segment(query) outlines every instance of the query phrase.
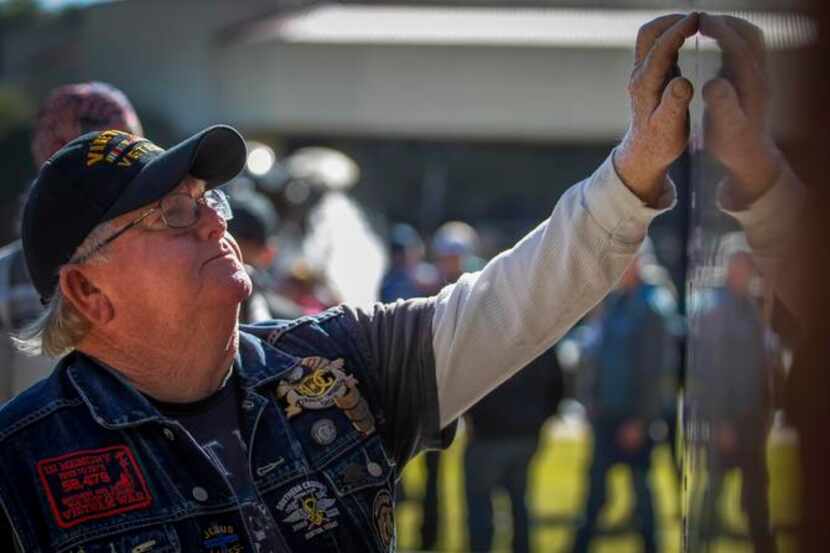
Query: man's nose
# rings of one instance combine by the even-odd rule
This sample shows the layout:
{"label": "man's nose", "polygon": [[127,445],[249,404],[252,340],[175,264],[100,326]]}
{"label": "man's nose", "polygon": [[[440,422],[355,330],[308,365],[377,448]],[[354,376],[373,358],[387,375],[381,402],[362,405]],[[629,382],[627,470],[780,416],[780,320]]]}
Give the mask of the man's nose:
{"label": "man's nose", "polygon": [[199,218],[197,222],[197,232],[200,238],[204,240],[210,240],[217,241],[223,237],[227,229],[227,223],[224,217],[216,210],[203,203],[199,203]]}

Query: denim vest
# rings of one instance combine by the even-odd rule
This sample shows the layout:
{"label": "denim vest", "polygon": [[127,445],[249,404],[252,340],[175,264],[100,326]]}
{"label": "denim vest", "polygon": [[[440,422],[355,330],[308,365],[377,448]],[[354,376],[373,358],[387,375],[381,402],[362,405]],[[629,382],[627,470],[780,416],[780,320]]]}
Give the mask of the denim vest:
{"label": "denim vest", "polygon": [[[243,327],[235,366],[242,385],[240,430],[247,446],[250,474],[256,490],[250,498],[237,497],[218,468],[178,422],[166,418],[115,373],[76,353],[64,358],[50,377],[0,409],[0,500],[25,552],[119,553],[312,551],[319,553],[342,551],[380,552],[394,551],[394,484],[398,470],[380,436],[385,423],[373,375],[367,369],[368,355],[338,308],[315,317]],[[255,538],[268,533],[257,525],[271,517],[279,531],[262,543]]]}

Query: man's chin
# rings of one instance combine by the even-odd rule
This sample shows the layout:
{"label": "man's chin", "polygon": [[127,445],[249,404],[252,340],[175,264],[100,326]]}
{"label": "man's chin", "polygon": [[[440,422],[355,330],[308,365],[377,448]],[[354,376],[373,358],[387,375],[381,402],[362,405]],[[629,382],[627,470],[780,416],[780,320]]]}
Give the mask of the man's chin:
{"label": "man's chin", "polygon": [[237,299],[239,303],[243,302],[250,297],[253,292],[253,283],[248,273],[244,269],[235,274],[234,282],[232,286],[238,293]]}
{"label": "man's chin", "polygon": [[215,298],[219,297],[219,303],[240,304],[246,300],[252,293],[253,289],[252,281],[245,270],[241,269],[230,274],[223,275],[221,279],[217,279],[218,282],[214,281],[210,295]]}

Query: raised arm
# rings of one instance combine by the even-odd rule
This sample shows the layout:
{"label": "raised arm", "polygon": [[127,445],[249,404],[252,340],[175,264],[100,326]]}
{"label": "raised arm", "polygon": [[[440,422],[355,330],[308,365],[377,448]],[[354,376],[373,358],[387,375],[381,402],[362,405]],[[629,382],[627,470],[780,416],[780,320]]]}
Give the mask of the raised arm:
{"label": "raised arm", "polygon": [[433,341],[441,422],[444,426],[554,343],[611,289],[640,245],[651,219],[674,204],[674,191],[665,174],[669,166],[685,149],[688,139],[687,108],[692,96],[691,84],[677,73],[676,56],[685,39],[697,32],[698,14],[663,16],[643,26],[638,34],[634,66],[629,88],[631,99],[631,124],[623,140],[604,164],[589,178],[568,190],[558,202],[550,218],[509,250],[496,257],[479,273],[465,275],[455,285],[445,288],[437,297],[433,319]]}
{"label": "raised arm", "polygon": [[804,215],[805,199],[804,187],[790,168],[774,142],[769,125],[769,89],[766,72],[766,55],[762,30],[746,21],[732,16],[701,15],[700,32],[716,40],[723,53],[721,70],[718,77],[705,84],[703,91],[705,109],[704,143],[707,151],[727,168],[728,176],[720,185],[718,196],[719,206],[742,224],[760,272],[791,311],[797,315],[803,314],[811,299],[805,296],[805,274],[799,270],[800,238],[798,231]]}

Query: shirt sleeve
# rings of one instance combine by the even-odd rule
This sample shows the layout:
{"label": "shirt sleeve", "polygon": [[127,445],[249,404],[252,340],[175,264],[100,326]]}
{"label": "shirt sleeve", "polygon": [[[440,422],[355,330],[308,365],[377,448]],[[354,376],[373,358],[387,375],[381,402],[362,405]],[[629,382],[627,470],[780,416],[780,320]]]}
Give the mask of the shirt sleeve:
{"label": "shirt sleeve", "polygon": [[744,229],[756,263],[760,272],[786,306],[797,316],[803,314],[809,299],[802,297],[801,293],[811,288],[803,283],[806,275],[801,271],[791,269],[799,266],[798,259],[800,244],[799,230],[806,206],[806,192],[804,186],[791,169],[785,165],[773,187],[745,209],[739,209],[728,202],[729,179],[725,179],[719,186],[718,207],[738,221]]}
{"label": "shirt sleeve", "polygon": [[432,323],[434,308],[434,298],[398,300],[390,304],[377,304],[370,310],[344,307],[345,313],[355,323],[368,354],[372,373],[379,388],[379,395],[385,419],[380,431],[387,449],[393,453],[396,462],[401,466],[422,449],[445,448],[451,443],[455,433],[455,423],[442,428],[440,424],[435,362],[432,341]]}
{"label": "shirt sleeve", "polygon": [[456,284],[445,288],[436,296],[432,325],[441,425],[448,425],[477,401],[547,349],[601,299],[617,281],[641,243],[653,218],[674,205],[676,196],[673,184],[667,180],[657,208],[648,207],[625,186],[617,174],[610,155],[593,175],[567,190],[557,203],[550,217],[510,249],[494,258],[479,272],[462,276]]}

